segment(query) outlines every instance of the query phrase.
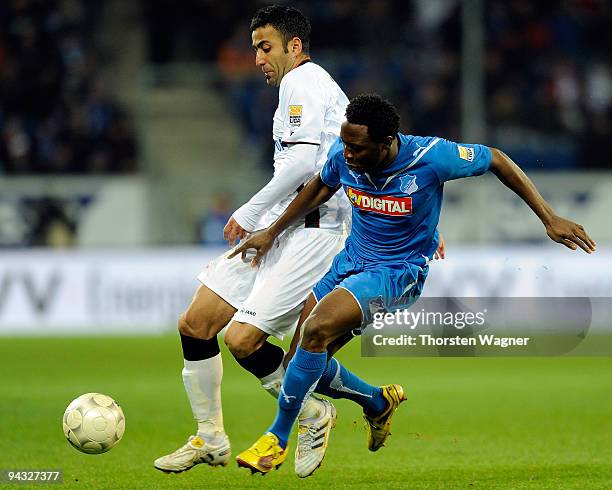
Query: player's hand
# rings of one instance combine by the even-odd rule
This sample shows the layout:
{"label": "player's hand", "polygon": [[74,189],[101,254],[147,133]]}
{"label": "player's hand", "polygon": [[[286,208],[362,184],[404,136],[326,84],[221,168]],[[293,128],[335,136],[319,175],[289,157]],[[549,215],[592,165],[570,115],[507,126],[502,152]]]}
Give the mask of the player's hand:
{"label": "player's hand", "polygon": [[238,241],[243,239],[247,235],[247,231],[242,228],[236,221],[232,216],[230,218],[224,228],[223,233],[223,239],[229,242],[230,247],[235,245]]}
{"label": "player's hand", "polygon": [[250,263],[252,267],[257,267],[263,257],[271,248],[274,242],[275,237],[267,228],[251,235],[248,239],[244,240],[229,254],[227,258],[230,259],[241,253],[242,257],[244,261],[248,250],[256,250],[256,254],[252,259]]}
{"label": "player's hand", "polygon": [[578,247],[590,254],[596,250],[596,243],[590,237],[585,230],[583,226],[558,216],[554,216],[549,223],[545,224],[546,230],[549,237],[554,241],[560,243],[575,251]]}
{"label": "player's hand", "polygon": [[439,244],[436,251],[434,255],[434,259],[437,260],[441,259],[445,259],[445,245],[443,236],[440,232],[439,239]]}

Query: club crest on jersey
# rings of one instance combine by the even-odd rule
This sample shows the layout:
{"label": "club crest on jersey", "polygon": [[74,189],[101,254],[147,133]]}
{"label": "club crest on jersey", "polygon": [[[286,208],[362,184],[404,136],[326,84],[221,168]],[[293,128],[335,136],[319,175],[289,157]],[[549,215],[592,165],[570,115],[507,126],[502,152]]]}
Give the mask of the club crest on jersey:
{"label": "club crest on jersey", "polygon": [[371,195],[365,192],[346,186],[346,192],[349,200],[353,206],[366,211],[392,216],[412,215],[412,197],[378,196]]}
{"label": "club crest on jersey", "polygon": [[417,191],[419,187],[416,182],[416,176],[412,175],[406,175],[400,177],[400,191],[409,195],[410,195]]}
{"label": "club crest on jersey", "polygon": [[460,158],[465,160],[471,162],[474,160],[474,149],[470,147],[466,147],[459,145],[458,146],[459,156]]}
{"label": "club crest on jersey", "polygon": [[299,126],[301,123],[302,114],[302,110],[303,106],[301,105],[289,105],[289,126]]}

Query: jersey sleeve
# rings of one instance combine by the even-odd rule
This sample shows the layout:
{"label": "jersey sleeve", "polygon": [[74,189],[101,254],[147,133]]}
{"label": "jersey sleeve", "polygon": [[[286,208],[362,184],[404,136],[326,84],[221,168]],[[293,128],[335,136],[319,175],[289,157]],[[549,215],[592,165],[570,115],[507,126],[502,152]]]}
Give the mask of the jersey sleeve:
{"label": "jersey sleeve", "polygon": [[301,77],[292,77],[283,87],[279,94],[279,107],[281,111],[283,122],[283,131],[282,142],[290,144],[301,143],[313,144],[317,145],[321,143],[326,110],[325,95],[322,89],[307,83],[309,79]]}
{"label": "jersey sleeve", "polygon": [[442,139],[431,149],[435,151],[429,152],[428,158],[441,183],[451,180],[484,174],[490,168],[492,156],[490,149],[486,146],[477,144],[471,144],[457,143]]}
{"label": "jersey sleeve", "polygon": [[315,164],[318,147],[311,145],[292,145],[276,159],[283,160],[284,165],[280,165],[279,170],[275,172],[271,180],[256,194],[246,203],[233,213],[233,217],[244,230],[251,232],[255,230],[260,219],[266,211],[292,193],[301,185],[306,183],[316,172]]}

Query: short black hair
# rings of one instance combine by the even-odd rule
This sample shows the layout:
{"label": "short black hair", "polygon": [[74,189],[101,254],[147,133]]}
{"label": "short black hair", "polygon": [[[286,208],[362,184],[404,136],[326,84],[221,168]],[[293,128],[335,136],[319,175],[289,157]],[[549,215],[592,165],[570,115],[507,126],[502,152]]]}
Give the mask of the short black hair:
{"label": "short black hair", "polygon": [[386,137],[390,136],[394,136],[399,132],[400,117],[396,108],[387,100],[376,94],[360,94],[352,99],[348,105],[346,111],[346,118],[349,123],[367,126],[369,138],[377,142],[383,142]]}
{"label": "short black hair", "polygon": [[305,54],[309,53],[311,26],[309,21],[301,11],[292,7],[277,5],[270,5],[259,9],[254,15],[251,21],[250,28],[251,32],[260,27],[270,25],[279,31],[284,42],[284,49],[287,53],[287,43],[294,37],[298,37],[302,43],[302,50]]}

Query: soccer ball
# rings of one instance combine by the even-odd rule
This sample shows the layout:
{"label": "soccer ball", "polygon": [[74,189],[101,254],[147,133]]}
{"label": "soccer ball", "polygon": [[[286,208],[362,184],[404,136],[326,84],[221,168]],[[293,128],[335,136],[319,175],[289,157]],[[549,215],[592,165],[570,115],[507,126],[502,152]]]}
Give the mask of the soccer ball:
{"label": "soccer ball", "polygon": [[120,441],[124,433],[125,427],[125,419],[122,409],[111,397],[98,393],[88,393],[80,396],[71,402],[66,409],[63,418],[63,431],[68,441],[75,449],[88,454],[99,454],[108,451]]}

